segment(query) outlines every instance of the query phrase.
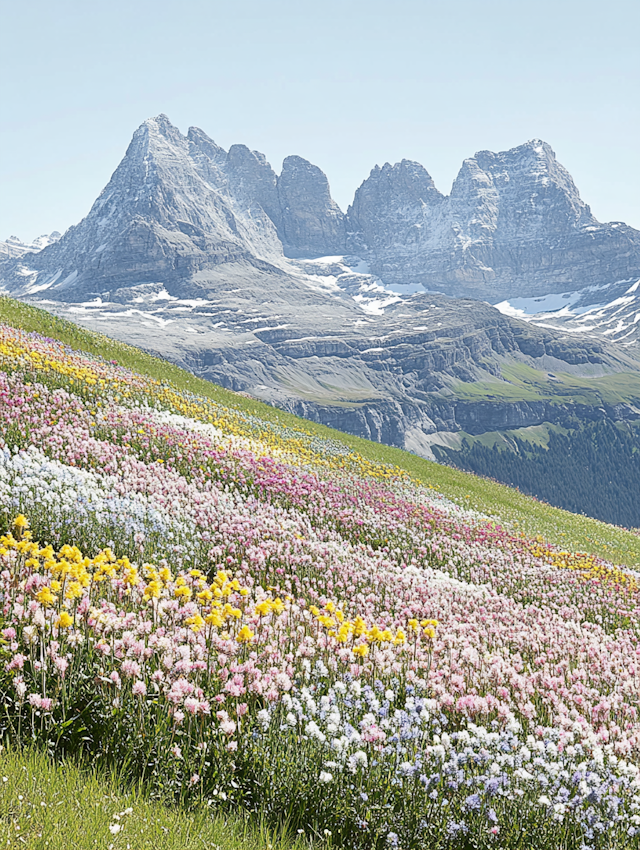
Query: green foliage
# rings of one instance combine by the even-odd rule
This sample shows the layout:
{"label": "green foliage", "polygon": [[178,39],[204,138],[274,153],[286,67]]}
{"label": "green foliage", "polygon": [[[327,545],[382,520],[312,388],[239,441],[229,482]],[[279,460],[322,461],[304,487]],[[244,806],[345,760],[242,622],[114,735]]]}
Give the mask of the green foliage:
{"label": "green foliage", "polygon": [[591,423],[566,435],[550,432],[547,448],[516,437],[511,440],[512,449],[463,441],[461,451],[438,447],[434,449],[440,459],[477,474],[490,476],[571,512],[583,511],[602,521],[633,528],[640,526],[640,504],[637,493],[640,476],[640,423],[615,424],[608,420]]}
{"label": "green foliage", "polygon": [[311,845],[301,837],[294,841],[283,832],[273,832],[244,817],[215,815],[205,805],[189,811],[150,799],[139,787],[124,792],[117,776],[102,774],[70,762],[56,765],[40,752],[33,750],[18,751],[0,752],[0,846],[9,850],[70,850],[102,850],[122,848],[169,850],[300,850]]}

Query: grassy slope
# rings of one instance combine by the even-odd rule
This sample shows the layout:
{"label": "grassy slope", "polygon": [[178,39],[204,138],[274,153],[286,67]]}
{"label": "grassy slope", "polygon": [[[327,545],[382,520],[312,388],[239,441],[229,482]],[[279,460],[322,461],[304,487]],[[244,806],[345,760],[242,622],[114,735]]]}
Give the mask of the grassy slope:
{"label": "grassy slope", "polygon": [[640,372],[623,372],[596,377],[590,376],[586,377],[560,372],[553,372],[554,378],[549,377],[549,373],[539,370],[525,364],[519,363],[502,367],[503,380],[496,380],[471,383],[458,383],[452,388],[459,399],[471,401],[488,398],[498,401],[514,402],[519,401],[536,401],[545,400],[557,404],[573,403],[591,406],[612,405],[631,401],[638,402],[640,398]]}
{"label": "grassy slope", "polygon": [[401,450],[358,438],[296,417],[262,403],[223,389],[203,379],[198,378],[176,366],[135,348],[75,325],[36,308],[5,297],[0,297],[0,321],[28,331],[35,331],[60,340],[75,348],[98,355],[156,379],[169,381],[178,387],[210,398],[222,404],[255,414],[265,419],[343,442],[370,460],[394,464],[454,500],[494,516],[499,521],[511,523],[529,535],[540,535],[554,544],[577,551],[590,551],[621,564],[640,565],[640,536],[586,517],[575,515],[539,502],[506,486],[431,462]]}
{"label": "grassy slope", "polygon": [[[9,850],[28,847],[32,850],[91,850],[107,848],[170,850],[224,850],[302,850],[311,846],[303,838],[295,842],[259,829],[241,817],[213,816],[204,809],[190,812],[149,800],[139,791],[122,792],[115,777],[103,776],[71,764],[54,765],[41,752],[0,752],[0,846]],[[114,835],[110,828],[119,824],[122,828]]]}

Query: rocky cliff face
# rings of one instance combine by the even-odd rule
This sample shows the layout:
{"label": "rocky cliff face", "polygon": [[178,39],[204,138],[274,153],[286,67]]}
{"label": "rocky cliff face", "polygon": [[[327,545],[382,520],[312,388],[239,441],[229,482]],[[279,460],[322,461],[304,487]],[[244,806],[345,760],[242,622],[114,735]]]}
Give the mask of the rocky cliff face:
{"label": "rocky cliff face", "polygon": [[289,156],[284,160],[282,171],[277,183],[281,209],[280,230],[286,255],[293,257],[313,257],[342,254],[345,250],[345,224],[344,215],[331,197],[328,180],[320,169],[299,156]]}
{"label": "rocky cliff face", "polygon": [[185,137],[162,115],[144,122],[134,135],[125,156],[87,216],[78,226],[70,228],[57,243],[4,271],[10,289],[17,294],[32,294],[46,290],[48,297],[69,301],[104,295],[122,287],[161,283],[182,293],[196,274],[224,266],[242,265],[246,276],[257,278],[268,268],[275,277],[287,275],[282,268],[283,244],[295,255],[320,254],[344,249],[344,216],[331,198],[327,179],[319,169],[299,157],[288,157],[279,179],[263,155],[236,144],[227,153],[198,128],[191,128]]}
{"label": "rocky cliff face", "polygon": [[502,153],[483,151],[464,162],[448,197],[440,196],[426,172],[414,162],[376,168],[358,190],[347,215],[352,249],[365,254],[372,271],[388,284],[416,284],[453,295],[476,297],[496,302],[509,297],[545,295],[583,286],[607,284],[640,275],[640,232],[619,223],[599,224],[581,199],[570,174],[558,163],[551,147],[538,139]]}

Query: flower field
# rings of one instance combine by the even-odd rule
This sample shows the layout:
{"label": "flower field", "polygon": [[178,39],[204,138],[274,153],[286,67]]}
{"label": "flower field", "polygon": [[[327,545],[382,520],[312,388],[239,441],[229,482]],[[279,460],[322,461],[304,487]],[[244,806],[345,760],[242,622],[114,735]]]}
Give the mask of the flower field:
{"label": "flower field", "polygon": [[2,730],[15,742],[34,742],[57,754],[82,752],[96,763],[117,767],[165,799],[204,803],[218,812],[242,808],[326,846],[353,848],[603,848],[640,846],[640,588],[637,575],[589,554],[562,551],[455,504],[399,469],[369,460],[340,443],[253,415],[69,348],[56,340],[0,325],[0,559]]}

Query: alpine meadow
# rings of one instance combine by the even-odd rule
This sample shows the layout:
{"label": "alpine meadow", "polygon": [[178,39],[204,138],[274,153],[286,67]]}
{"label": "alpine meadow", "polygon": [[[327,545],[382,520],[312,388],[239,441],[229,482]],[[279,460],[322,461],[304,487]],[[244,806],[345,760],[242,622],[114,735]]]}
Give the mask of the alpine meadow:
{"label": "alpine meadow", "polygon": [[58,805],[79,807],[95,826],[74,847],[250,847],[403,848],[608,848],[640,845],[639,705],[640,647],[640,539],[636,534],[549,507],[515,491],[383,446],[341,435],[207,383],[139,351],[6,298],[1,303],[0,348],[1,683],[4,787],[0,827],[9,847],[65,847],[65,823],[52,831],[48,818]]}

